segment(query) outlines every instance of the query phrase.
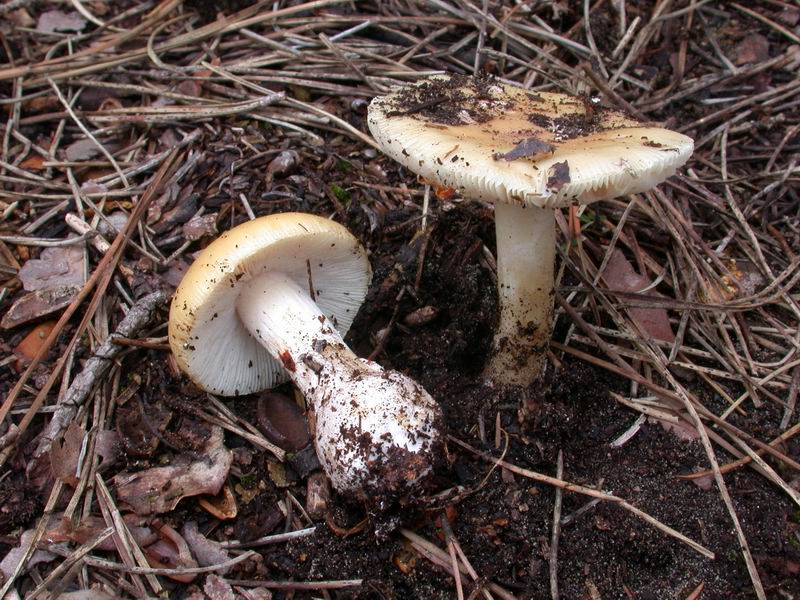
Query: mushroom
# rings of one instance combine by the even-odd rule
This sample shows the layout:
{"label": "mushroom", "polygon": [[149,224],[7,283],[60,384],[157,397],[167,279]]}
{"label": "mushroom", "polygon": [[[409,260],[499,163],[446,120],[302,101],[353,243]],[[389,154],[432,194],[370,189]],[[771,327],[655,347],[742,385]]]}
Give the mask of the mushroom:
{"label": "mushroom", "polygon": [[356,356],[343,341],[369,286],[371,271],[365,251],[345,227],[321,217],[298,213],[285,213],[255,219],[226,232],[202,251],[185,275],[172,300],[169,323],[169,342],[178,365],[202,390],[223,395],[250,394],[273,387],[289,378],[300,389],[316,416],[315,445],[322,465],[337,491],[383,499],[408,492],[431,472],[442,445],[440,407],[419,384],[402,374]]}
{"label": "mushroom", "polygon": [[466,197],[494,203],[497,246],[497,267],[500,316],[485,373],[495,383],[528,386],[541,377],[552,326],[555,249],[555,209],[649,190],[673,174],[692,154],[693,139],[666,129],[644,125],[619,112],[601,107],[588,99],[553,93],[534,93],[499,82],[495,78],[447,75],[432,77],[371,101],[368,113],[368,127],[383,151],[426,181],[442,187],[458,189]]}

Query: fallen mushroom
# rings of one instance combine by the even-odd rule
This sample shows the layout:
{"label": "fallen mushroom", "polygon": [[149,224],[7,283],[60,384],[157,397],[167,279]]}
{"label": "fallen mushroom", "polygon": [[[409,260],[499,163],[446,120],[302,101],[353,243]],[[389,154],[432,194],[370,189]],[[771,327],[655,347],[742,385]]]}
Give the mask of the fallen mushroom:
{"label": "fallen mushroom", "polygon": [[532,93],[488,77],[436,76],[372,101],[368,114],[369,129],[386,154],[436,186],[459,189],[466,197],[495,203],[500,320],[494,339],[493,355],[485,368],[489,378],[497,383],[527,386],[537,380],[543,370],[552,324],[555,244],[554,208],[592,202],[647,190],[671,176],[691,155],[694,142],[687,136],[661,128],[646,126],[621,113],[598,106],[586,99],[553,93]]}
{"label": "fallen mushroom", "polygon": [[170,313],[169,338],[177,363],[203,390],[224,395],[248,394],[271,388],[288,377],[300,389],[316,416],[315,444],[322,465],[337,491],[380,498],[406,492],[431,472],[442,441],[440,408],[423,388],[408,377],[357,357],[342,341],[366,293],[372,272],[364,250],[344,227],[321,217],[296,212],[259,218],[230,230],[206,248],[187,272],[174,297]]}

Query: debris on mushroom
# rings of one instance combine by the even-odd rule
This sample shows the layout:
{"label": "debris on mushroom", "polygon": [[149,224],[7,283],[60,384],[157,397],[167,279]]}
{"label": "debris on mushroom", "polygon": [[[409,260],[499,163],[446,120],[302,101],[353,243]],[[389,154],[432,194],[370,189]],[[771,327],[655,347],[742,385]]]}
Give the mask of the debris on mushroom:
{"label": "debris on mushroom", "polygon": [[206,248],[187,272],[174,297],[170,313],[169,340],[178,365],[203,389],[221,395],[248,394],[271,388],[290,378],[304,395],[315,416],[314,440],[319,460],[337,490],[381,500],[406,493],[431,473],[442,445],[440,408],[425,390],[409,377],[358,357],[343,342],[342,335],[348,330],[366,293],[372,273],[364,250],[344,227],[321,217],[294,212],[259,218],[228,231]]}
{"label": "debris on mushroom", "polygon": [[373,100],[368,111],[368,127],[385,153],[428,182],[440,187],[458,189],[465,197],[494,203],[497,244],[497,266],[500,320],[495,336],[493,354],[486,367],[487,376],[495,383],[528,386],[541,377],[552,325],[555,243],[554,209],[647,191],[673,174],[691,155],[694,143],[689,137],[666,129],[645,125],[618,111],[607,109],[585,99],[557,93],[534,93],[485,77],[446,75],[429,78]]}

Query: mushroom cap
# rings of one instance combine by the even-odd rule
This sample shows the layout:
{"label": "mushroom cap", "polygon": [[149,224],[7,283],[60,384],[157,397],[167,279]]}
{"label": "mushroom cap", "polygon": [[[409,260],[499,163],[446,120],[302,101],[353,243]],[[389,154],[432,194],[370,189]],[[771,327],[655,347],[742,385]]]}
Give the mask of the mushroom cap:
{"label": "mushroom cap", "polygon": [[433,77],[402,88],[386,96],[375,98],[369,106],[368,123],[371,132],[384,152],[429,182],[459,190],[466,196],[487,201],[552,208],[595,201],[648,190],[672,175],[692,155],[693,139],[663,128],[646,126],[620,112],[598,106],[588,99],[554,93],[534,93],[488,78],[475,78],[458,74]]}
{"label": "mushroom cap", "polygon": [[176,291],[171,305],[169,323],[169,341],[178,365],[200,387],[210,392],[225,395],[247,394],[271,388],[287,379],[285,370],[249,332],[240,321],[237,312],[237,298],[242,284],[263,273],[277,271],[285,274],[306,290],[312,282],[317,305],[343,335],[347,332],[366,294],[371,277],[371,269],[365,250],[345,227],[322,217],[300,213],[284,213],[262,217],[242,224],[224,233],[203,250],[188,270]]}

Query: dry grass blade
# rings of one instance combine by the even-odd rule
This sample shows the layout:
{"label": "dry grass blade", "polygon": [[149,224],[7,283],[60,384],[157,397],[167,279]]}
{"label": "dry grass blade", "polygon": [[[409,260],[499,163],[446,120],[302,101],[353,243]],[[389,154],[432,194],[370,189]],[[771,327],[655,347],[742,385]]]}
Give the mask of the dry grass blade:
{"label": "dry grass blade", "polygon": [[[164,162],[152,185],[139,202],[125,230],[118,234],[111,247],[74,300],[62,315],[55,327],[44,341],[28,367],[0,406],[0,422],[4,419],[25,384],[35,368],[54,344],[65,325],[94,287],[97,286],[92,302],[84,314],[82,325],[74,336],[71,345],[76,343],[110,281],[115,267],[127,242],[133,233],[139,218],[143,215],[150,201],[161,191],[159,187],[173,166],[178,153],[173,153],[170,159]],[[63,358],[60,366],[54,369],[47,383],[42,389],[20,425],[20,432],[24,431],[43,402],[47,393],[63,367]],[[70,353],[66,352],[64,358]]]}
{"label": "dry grass blade", "polygon": [[[559,596],[558,585],[558,571],[557,567],[559,538],[560,538],[561,520],[562,492],[562,488],[556,486],[555,495],[552,530],[550,546],[549,568],[550,582],[550,590],[552,600],[558,600]],[[556,474],[556,479],[561,480],[563,476],[563,452],[559,451],[557,459]]]}
{"label": "dry grass blade", "polygon": [[49,573],[39,586],[28,595],[26,597],[31,600],[46,592],[60,577],[73,569],[76,565],[80,565],[91,550],[110,537],[113,533],[113,528],[109,527],[103,531],[77,549],[67,557],[59,566]]}
{"label": "dry grass blade", "polygon": [[352,588],[358,588],[364,586],[364,580],[360,579],[321,581],[284,581],[229,579],[225,579],[226,582],[233,585],[251,587],[263,587],[268,589],[283,590],[306,590],[310,591],[341,590]]}
{"label": "dry grass blade", "polygon": [[181,576],[218,572],[224,572],[236,565],[248,560],[254,556],[255,552],[251,551],[247,551],[227,561],[218,564],[196,567],[158,568],[146,566],[131,566],[110,561],[97,557],[86,557],[85,562],[99,568],[104,569],[137,575],[155,576],[158,575]]}
{"label": "dry grass blade", "polygon": [[[150,569],[147,560],[138,544],[134,539],[99,472],[95,477],[97,496],[100,508],[107,525],[114,529],[113,541],[125,567],[132,570],[134,585],[144,594],[145,588],[135,569]],[[163,588],[157,578],[151,572],[144,572],[145,578],[151,590],[157,595],[162,592]]]}
{"label": "dry grass blade", "polygon": [[[455,577],[461,578],[469,572],[466,565],[462,563],[458,563],[459,571],[453,571],[451,564],[449,555],[439,547],[417,534],[407,529],[400,529],[400,534],[409,540],[416,549],[426,558]],[[506,600],[514,600],[515,596],[497,584],[490,582],[488,585],[489,591]]]}

